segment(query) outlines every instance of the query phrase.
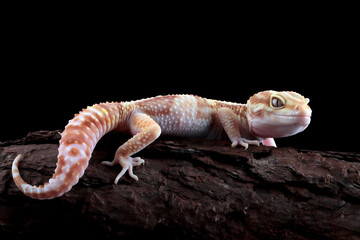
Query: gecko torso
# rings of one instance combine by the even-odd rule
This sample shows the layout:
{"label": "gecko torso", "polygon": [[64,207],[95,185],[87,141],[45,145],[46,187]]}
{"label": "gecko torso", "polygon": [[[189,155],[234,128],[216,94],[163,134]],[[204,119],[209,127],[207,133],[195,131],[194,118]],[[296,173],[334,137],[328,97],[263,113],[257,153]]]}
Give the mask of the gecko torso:
{"label": "gecko torso", "polygon": [[273,138],[290,136],[302,131],[309,125],[312,111],[308,105],[309,100],[294,92],[263,91],[254,95],[244,104],[233,103],[208,99],[192,95],[174,95],[160,96],[136,101],[113,103],[103,103],[94,105],[83,110],[70,121],[63,132],[60,142],[57,166],[53,175],[49,182],[39,186],[28,185],[21,177],[18,168],[18,164],[21,158],[21,153],[16,157],[12,166],[13,179],[21,191],[28,196],[39,199],[49,199],[60,196],[70,190],[72,186],[76,184],[88,165],[93,150],[102,136],[111,131],[129,132],[133,137],[119,147],[112,162],[103,162],[103,164],[111,166],[118,164],[122,165],[122,170],[116,178],[115,184],[127,171],[132,178],[139,180],[133,172],[133,167],[145,163],[140,157],[132,158],[131,156],[140,151],[158,138],[160,134],[187,137],[202,137],[212,139],[219,139],[227,137],[232,141],[231,147],[242,145],[247,149],[249,144],[257,145],[261,143],[268,146],[276,146]]}

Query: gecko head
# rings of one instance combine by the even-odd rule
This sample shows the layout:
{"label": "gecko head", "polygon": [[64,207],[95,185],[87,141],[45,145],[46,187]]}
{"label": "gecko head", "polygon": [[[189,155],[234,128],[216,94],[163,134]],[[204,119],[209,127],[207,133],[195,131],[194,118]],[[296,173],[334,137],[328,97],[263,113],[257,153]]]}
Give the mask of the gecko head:
{"label": "gecko head", "polygon": [[298,133],[306,129],[310,122],[312,111],[308,105],[310,100],[295,92],[287,91],[280,92],[274,91],[263,91],[252,96],[247,103],[247,114],[250,130],[256,136],[264,138],[276,138],[290,136]]}

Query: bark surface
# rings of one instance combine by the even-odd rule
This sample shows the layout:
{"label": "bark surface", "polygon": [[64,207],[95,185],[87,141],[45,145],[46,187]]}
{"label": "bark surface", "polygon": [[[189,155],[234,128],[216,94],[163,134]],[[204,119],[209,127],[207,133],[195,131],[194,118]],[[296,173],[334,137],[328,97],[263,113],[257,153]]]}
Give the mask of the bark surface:
{"label": "bark surface", "polygon": [[230,141],[210,141],[202,139],[160,138],[137,155],[145,160],[145,166],[136,167],[134,172],[139,178],[138,183],[125,174],[117,186],[112,183],[121,169],[120,166],[111,167],[100,165],[101,161],[111,161],[118,147],[130,137],[116,133],[110,133],[100,140],[93,153],[89,166],[80,180],[70,191],[61,197],[51,200],[34,200],[22,194],[15,185],[11,176],[11,163],[18,153],[23,154],[23,159],[20,163],[20,172],[25,181],[37,185],[47,182],[54,172],[60,134],[56,131],[41,131],[30,133],[26,138],[0,143],[0,233],[1,239],[61,238],[104,239],[138,239],[142,238],[163,239],[360,239],[360,153],[325,152],[281,147],[277,148],[252,146],[246,151],[242,148],[230,148]]}

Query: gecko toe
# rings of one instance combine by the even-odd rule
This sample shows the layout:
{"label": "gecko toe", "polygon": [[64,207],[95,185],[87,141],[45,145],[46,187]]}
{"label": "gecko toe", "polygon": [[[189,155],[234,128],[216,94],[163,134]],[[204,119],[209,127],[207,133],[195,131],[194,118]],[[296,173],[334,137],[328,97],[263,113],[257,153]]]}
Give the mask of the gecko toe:
{"label": "gecko toe", "polygon": [[137,181],[139,180],[137,176],[133,173],[133,167],[131,166],[128,171],[129,171],[129,173],[130,177],[131,177]]}
{"label": "gecko toe", "polygon": [[[122,169],[121,171],[116,178],[114,182],[116,184],[117,184],[121,177],[127,172],[128,172],[130,177],[137,181],[140,179],[133,173],[133,167],[140,166],[142,163],[143,165],[145,161],[139,157],[134,158],[130,157],[120,157],[120,160],[118,161],[122,167]],[[109,163],[112,164],[114,163],[111,162],[103,162],[103,164],[108,165]]]}
{"label": "gecko toe", "polygon": [[251,140],[243,139],[243,141],[251,145],[253,145],[260,146],[260,142],[256,140]]}
{"label": "gecko toe", "polygon": [[118,182],[122,176],[126,173],[127,170],[128,172],[129,166],[123,166],[122,170],[117,176],[114,181],[114,184],[118,184]]}
{"label": "gecko toe", "polygon": [[145,163],[145,161],[139,157],[135,157],[137,158],[131,158],[130,160],[133,166],[139,166]]}
{"label": "gecko toe", "polygon": [[113,162],[107,161],[102,161],[101,164],[104,165],[108,166],[112,166],[115,164]]}

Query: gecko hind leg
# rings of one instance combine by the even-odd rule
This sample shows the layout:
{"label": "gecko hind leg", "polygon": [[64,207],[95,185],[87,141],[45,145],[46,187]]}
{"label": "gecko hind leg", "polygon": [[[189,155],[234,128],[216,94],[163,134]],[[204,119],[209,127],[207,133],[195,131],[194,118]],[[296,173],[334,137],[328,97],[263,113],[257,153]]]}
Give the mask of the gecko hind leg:
{"label": "gecko hind leg", "polygon": [[120,178],[127,172],[129,172],[129,174],[133,179],[138,180],[138,178],[133,172],[133,166],[139,166],[145,162],[144,160],[139,157],[134,158],[130,156],[140,151],[151,143],[160,136],[161,132],[160,126],[149,116],[145,114],[141,113],[136,113],[131,117],[130,122],[130,129],[133,135],[133,137],[119,147],[115,154],[114,160],[111,162],[105,161],[101,163],[108,166],[113,166],[119,164],[123,167],[113,183],[117,184]]}

